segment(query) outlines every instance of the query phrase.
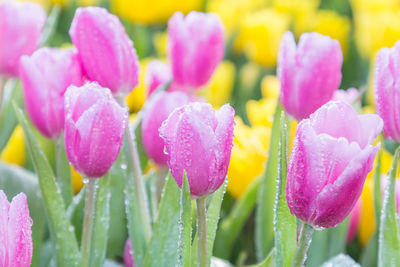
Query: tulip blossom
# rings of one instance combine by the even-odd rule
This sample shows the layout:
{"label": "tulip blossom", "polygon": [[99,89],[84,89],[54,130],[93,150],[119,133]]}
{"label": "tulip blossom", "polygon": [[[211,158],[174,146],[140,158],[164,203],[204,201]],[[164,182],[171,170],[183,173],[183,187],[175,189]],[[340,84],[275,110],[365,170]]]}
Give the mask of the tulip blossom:
{"label": "tulip blossom", "polygon": [[384,133],[387,138],[390,138],[400,143],[400,122],[399,118],[400,114],[400,89],[399,76],[400,72],[398,67],[400,63],[400,42],[397,42],[393,48],[382,48],[378,53],[375,64],[374,82],[375,84],[375,104],[377,113],[381,116],[384,122]]}
{"label": "tulip blossom", "polygon": [[164,140],[159,135],[159,129],[163,123],[174,109],[182,106],[190,102],[190,99],[188,95],[182,92],[168,92],[162,91],[154,94],[146,104],[141,126],[142,126],[142,140],[144,148],[148,156],[160,165],[167,165],[167,155],[164,154]]}
{"label": "tulip blossom", "polygon": [[166,63],[163,62],[159,60],[153,60],[147,65],[145,77],[145,82],[148,88],[148,90],[147,95],[150,96],[160,85],[164,85],[172,81],[172,75],[170,66]]}
{"label": "tulip blossom", "polygon": [[7,197],[1,189],[0,192],[0,266],[5,267],[28,267],[31,263],[33,247],[32,240],[32,233],[31,229],[32,221],[29,214],[27,199],[24,193],[20,193],[12,199],[11,203],[8,202]]}
{"label": "tulip blossom", "polygon": [[216,14],[210,13],[203,13],[192,11],[185,17],[181,12],[176,12],[170,19],[168,23],[168,54],[172,67],[172,71],[174,79],[178,84],[190,87],[199,87],[205,85],[211,77],[218,63],[223,59],[224,53],[224,30],[223,25],[220,19]]}
{"label": "tulip blossom", "polygon": [[286,194],[288,205],[292,214],[307,223],[315,227],[333,227],[345,219],[356,203],[361,193],[367,173],[371,171],[376,153],[379,149],[380,144],[373,146],[373,140],[382,131],[383,123],[379,116],[372,114],[359,115],[348,103],[331,101],[320,108],[307,119],[301,121],[298,126],[288,166]]}
{"label": "tulip blossom", "polygon": [[81,87],[70,86],[65,93],[65,140],[66,152],[69,160],[75,169],[87,177],[92,178],[100,177],[106,174],[118,156],[123,139],[124,130],[126,126],[127,112],[124,108],[120,107],[113,97],[111,91],[98,85],[97,83],[87,83]]}
{"label": "tulip blossom", "polygon": [[355,88],[350,88],[346,90],[336,90],[334,93],[332,100],[345,102],[349,104],[353,104],[356,100],[360,98],[360,92]]}
{"label": "tulip blossom", "polygon": [[101,86],[109,88],[113,94],[117,94],[128,95],[138,83],[138,77],[139,65],[136,52],[131,41],[127,35],[123,26],[117,17],[109,13],[106,9],[98,7],[77,8],[69,33],[73,43],[77,48],[79,57],[82,63],[84,71],[88,79],[92,81],[97,81]]}
{"label": "tulip blossom", "polygon": [[125,244],[124,255],[124,263],[125,267],[134,267],[134,262],[132,252],[131,242],[129,238],[128,239]]}
{"label": "tulip blossom", "polygon": [[302,34],[297,47],[292,32],[286,32],[282,38],[278,56],[277,75],[281,83],[281,100],[284,107],[287,112],[298,120],[306,118],[324,104],[330,100],[340,84],[342,76],[341,71],[343,57],[339,42],[328,37],[317,33],[306,33]]}
{"label": "tulip blossom", "polygon": [[220,187],[225,179],[228,169],[231,154],[234,123],[234,109],[228,104],[223,105],[219,110],[215,111],[210,104],[195,102],[174,110],[160,128],[160,135],[164,140],[168,159],[168,163],[172,175],[181,188],[183,173],[185,171],[187,176],[192,197],[200,197],[214,192]]}
{"label": "tulip blossom", "polygon": [[45,136],[49,138],[58,138],[64,127],[64,94],[67,88],[71,85],[82,85],[83,79],[80,62],[75,51],[71,49],[41,48],[35,52],[32,56],[24,56],[21,60],[21,64],[20,73],[24,91],[25,104],[28,114],[36,128]]}
{"label": "tulip blossom", "polygon": [[0,6],[0,75],[15,77],[19,76],[19,63],[21,55],[30,55],[35,51],[39,44],[42,29],[46,20],[46,13],[40,5],[29,2],[7,1],[1,1]]}

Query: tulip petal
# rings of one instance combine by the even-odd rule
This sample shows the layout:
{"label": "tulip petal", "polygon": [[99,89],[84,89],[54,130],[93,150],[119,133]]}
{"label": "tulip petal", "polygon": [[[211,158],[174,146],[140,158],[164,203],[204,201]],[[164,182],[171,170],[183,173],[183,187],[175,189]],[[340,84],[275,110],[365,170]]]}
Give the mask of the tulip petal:
{"label": "tulip petal", "polygon": [[0,189],[0,266],[8,266],[8,245],[9,247],[8,240],[8,229],[9,211],[10,205],[8,201],[7,197],[4,192]]}

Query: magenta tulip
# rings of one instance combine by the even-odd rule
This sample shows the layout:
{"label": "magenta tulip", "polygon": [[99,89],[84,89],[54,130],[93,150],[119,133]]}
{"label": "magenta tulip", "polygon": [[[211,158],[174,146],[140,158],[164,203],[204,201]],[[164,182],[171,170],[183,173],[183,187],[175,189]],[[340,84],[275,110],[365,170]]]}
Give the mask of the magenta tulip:
{"label": "magenta tulip", "polygon": [[124,263],[125,267],[133,267],[135,266],[134,263],[132,252],[131,242],[129,238],[128,239],[126,242],[124,252]]}
{"label": "magenta tulip", "polygon": [[176,12],[170,19],[168,23],[168,54],[172,67],[172,73],[176,82],[189,88],[195,88],[205,85],[211,77],[218,63],[223,59],[224,53],[224,30],[223,25],[220,19],[216,14],[210,13],[203,13],[192,11],[185,17],[181,12]]}
{"label": "magenta tulip", "polygon": [[287,112],[298,120],[305,118],[331,99],[334,93],[339,87],[342,76],[341,71],[343,56],[339,42],[328,37],[317,33],[307,33],[301,34],[297,48],[292,32],[286,32],[282,38],[278,58],[277,75],[281,83],[281,100],[284,107]]}
{"label": "magenta tulip", "polygon": [[127,110],[119,106],[113,97],[109,89],[103,88],[96,83],[87,83],[81,87],[70,86],[67,90],[65,96],[65,145],[68,158],[72,165],[81,173],[87,177],[94,178],[104,176],[110,168],[116,159],[119,153],[123,139],[124,130],[127,122]]}
{"label": "magenta tulip", "polygon": [[165,85],[172,81],[172,75],[170,66],[166,63],[159,60],[153,60],[147,65],[145,77],[145,82],[148,88],[148,94],[146,95],[150,96],[159,86]]}
{"label": "magenta tulip", "polygon": [[321,107],[307,119],[301,121],[298,126],[288,166],[286,194],[288,205],[292,214],[314,227],[333,227],[345,219],[354,206],[362,191],[366,175],[371,171],[376,153],[381,145],[373,146],[374,138],[382,131],[383,123],[379,115],[371,114],[358,115],[348,103],[331,101]]}
{"label": "magenta tulip", "polygon": [[375,101],[376,111],[382,118],[384,122],[384,133],[387,138],[390,138],[400,143],[400,86],[399,79],[400,71],[399,67],[400,61],[400,42],[397,42],[393,48],[382,48],[378,53],[376,58],[374,79],[375,85]]}
{"label": "magenta tulip", "polygon": [[76,47],[86,75],[89,80],[98,82],[101,86],[109,88],[115,94],[128,95],[138,83],[138,74],[139,68],[137,55],[132,42],[127,35],[123,26],[117,17],[109,13],[106,9],[98,7],[86,7],[77,9],[69,32],[73,43]]}
{"label": "magenta tulip", "polygon": [[7,1],[2,1],[0,4],[0,75],[15,77],[19,76],[19,60],[22,55],[30,55],[35,51],[39,44],[42,29],[46,20],[46,13],[40,5],[29,2]]}
{"label": "magenta tulip", "polygon": [[61,132],[64,128],[64,94],[67,88],[71,85],[83,85],[83,80],[81,66],[75,51],[71,49],[41,48],[35,52],[32,56],[22,56],[21,63],[20,73],[24,91],[25,104],[28,114],[36,128],[45,136],[49,138],[55,138],[59,137]]}
{"label": "magenta tulip", "polygon": [[0,192],[0,267],[26,267],[30,266],[31,262],[33,248],[32,239],[32,233],[31,229],[32,221],[29,214],[29,210],[26,197],[24,193],[20,193],[12,199],[11,203],[8,202],[7,197],[1,189]]}
{"label": "magenta tulip", "polygon": [[183,172],[186,172],[192,197],[200,197],[214,192],[221,186],[225,179],[229,164],[231,152],[233,135],[234,121],[234,110],[229,104],[225,104],[219,110],[215,111],[210,104],[195,102],[174,110],[160,128],[160,135],[164,140],[168,159],[168,163],[172,175],[181,188],[182,182]]}
{"label": "magenta tulip", "polygon": [[190,102],[190,99],[188,95],[182,92],[169,92],[161,91],[156,93],[150,98],[146,104],[142,121],[142,140],[145,151],[150,158],[159,165],[167,165],[167,155],[164,154],[164,140],[159,135],[159,129],[162,124],[175,109],[184,105]]}

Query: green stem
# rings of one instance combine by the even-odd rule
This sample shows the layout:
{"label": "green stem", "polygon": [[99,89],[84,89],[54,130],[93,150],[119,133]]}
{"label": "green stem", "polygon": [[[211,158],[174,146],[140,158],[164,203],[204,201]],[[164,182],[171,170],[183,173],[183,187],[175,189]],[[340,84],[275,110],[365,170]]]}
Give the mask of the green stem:
{"label": "green stem", "polygon": [[198,249],[198,258],[200,265],[198,266],[203,267],[207,267],[208,265],[207,243],[207,238],[206,217],[206,197],[201,197],[196,200],[197,208],[197,222],[198,238],[199,242]]}
{"label": "green stem", "polygon": [[[129,120],[127,126],[125,130],[126,139],[128,143],[129,150],[131,158],[131,162],[133,170],[133,176],[137,199],[140,207],[139,211],[143,230],[146,243],[150,242],[151,232],[151,225],[149,203],[148,198],[146,192],[144,180],[141,168],[139,155],[136,142],[136,138],[135,134],[131,130]],[[121,106],[126,108],[125,101],[123,97],[115,97]]]}
{"label": "green stem", "polygon": [[68,207],[71,201],[73,196],[72,183],[71,178],[69,174],[67,175],[63,173],[67,172],[69,173],[69,165],[67,166],[63,166],[64,161],[65,153],[63,149],[63,137],[62,135],[57,139],[55,141],[55,149],[56,155],[55,153],[56,167],[56,175],[57,183],[61,190],[61,191],[66,207]]}
{"label": "green stem", "polygon": [[90,256],[92,241],[93,226],[95,214],[95,210],[96,194],[98,179],[90,178],[86,184],[86,194],[85,203],[84,218],[83,225],[81,246],[82,262],[82,267],[86,267],[90,266]]}
{"label": "green stem", "polygon": [[311,243],[313,231],[314,231],[314,228],[308,224],[303,222],[301,222],[300,227],[297,247],[293,261],[291,266],[294,267],[303,267],[307,257],[307,253]]}

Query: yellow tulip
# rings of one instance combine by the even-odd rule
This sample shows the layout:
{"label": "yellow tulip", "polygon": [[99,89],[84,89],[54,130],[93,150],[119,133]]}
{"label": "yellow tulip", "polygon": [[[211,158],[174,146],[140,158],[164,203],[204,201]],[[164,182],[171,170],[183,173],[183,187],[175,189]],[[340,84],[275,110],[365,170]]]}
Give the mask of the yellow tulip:
{"label": "yellow tulip", "polygon": [[320,33],[324,35],[327,35],[334,39],[339,40],[344,55],[346,55],[348,47],[348,43],[350,28],[350,22],[349,18],[338,15],[336,12],[327,10],[321,10],[317,12],[316,17],[312,20],[312,24],[308,31],[312,31]]}
{"label": "yellow tulip", "polygon": [[79,193],[80,191],[84,185],[83,180],[82,182],[82,177],[80,173],[76,171],[72,165],[70,165],[71,176],[72,182],[73,190],[75,194]]}
{"label": "yellow tulip", "polygon": [[276,99],[279,97],[280,91],[280,83],[279,79],[275,76],[271,75],[268,75],[264,77],[261,82],[261,90],[263,98],[271,99],[270,98]]}
{"label": "yellow tulip", "polygon": [[25,143],[24,138],[23,131],[20,125],[17,125],[17,126],[14,130],[6,146],[3,150],[0,155],[0,160],[13,164],[20,165],[18,166],[23,166],[25,162]]}
{"label": "yellow tulip", "polygon": [[263,126],[256,126],[250,127],[244,124],[239,116],[234,119],[236,123],[234,131],[233,148],[232,147],[231,158],[228,173],[228,190],[233,197],[238,198],[244,193],[253,180],[263,173],[267,157],[270,135],[270,129]]}
{"label": "yellow tulip", "polygon": [[176,11],[180,11],[184,13],[187,13],[193,10],[200,10],[203,4],[203,0],[176,0],[172,1],[164,0],[155,0],[151,1],[141,0],[111,0],[111,7],[114,12],[120,16],[134,23],[153,24],[153,23],[166,22]]}
{"label": "yellow tulip", "polygon": [[131,112],[137,112],[141,109],[145,102],[147,98],[147,92],[148,90],[144,80],[146,68],[148,63],[152,60],[151,58],[147,58],[140,61],[140,70],[138,86],[132,90],[132,91],[125,99],[128,106]]}
{"label": "yellow tulip", "polygon": [[229,102],[233,87],[235,74],[235,67],[233,63],[229,61],[224,61],[219,64],[214,73],[210,81],[205,90],[201,92],[205,97],[207,101],[215,107],[219,107],[228,102]]}
{"label": "yellow tulip", "polygon": [[277,11],[289,15],[291,19],[291,24],[293,27],[294,34],[297,36],[304,32],[308,29],[309,25],[315,18],[315,13],[321,1],[317,0],[274,0],[274,6]]}
{"label": "yellow tulip", "polygon": [[289,24],[289,17],[285,14],[279,13],[273,9],[265,9],[248,15],[246,17],[241,25],[237,43],[238,49],[244,48],[243,49],[248,58],[264,66],[273,67],[276,63],[281,37],[288,30]]}

